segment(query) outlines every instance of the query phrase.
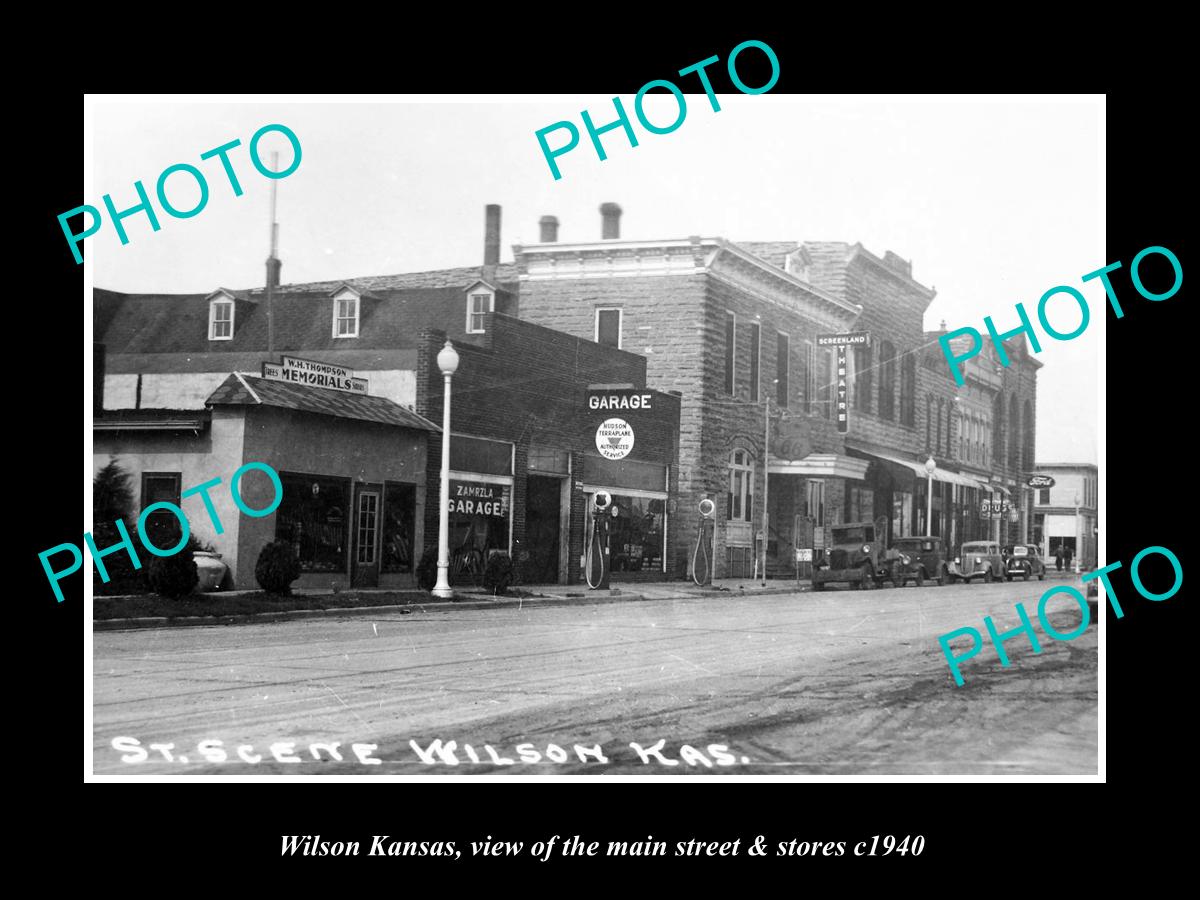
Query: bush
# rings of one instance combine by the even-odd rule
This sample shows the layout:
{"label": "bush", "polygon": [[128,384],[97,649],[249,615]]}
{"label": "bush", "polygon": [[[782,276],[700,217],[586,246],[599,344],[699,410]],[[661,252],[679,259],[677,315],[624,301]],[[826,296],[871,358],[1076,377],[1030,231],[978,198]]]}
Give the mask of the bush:
{"label": "bush", "polygon": [[147,566],[147,577],[151,588],[159,595],[171,599],[178,599],[192,593],[199,581],[198,573],[191,550],[186,548],[168,557],[155,556]]}
{"label": "bush", "polygon": [[[143,567],[135,569],[128,553],[122,550],[104,557],[103,562],[109,579],[106,583],[100,576],[99,566],[92,566],[94,596],[109,596],[148,593],[151,589],[148,579],[148,564],[153,558],[140,545],[136,528],[126,528]],[[98,549],[103,550],[121,542],[122,537],[113,521],[97,522],[93,529],[93,539]]]}
{"label": "bush", "polygon": [[495,552],[490,554],[485,567],[483,577],[484,588],[494,594],[504,594],[515,578],[515,570],[512,558],[505,552]]}
{"label": "bush", "polygon": [[419,588],[431,593],[437,581],[437,549],[431,548],[424,552],[416,568],[416,579]]}
{"label": "bush", "polygon": [[291,594],[291,585],[300,575],[300,563],[292,544],[285,541],[275,541],[265,545],[261,551],[256,564],[255,573],[256,579],[262,588],[269,593],[286,596]]}

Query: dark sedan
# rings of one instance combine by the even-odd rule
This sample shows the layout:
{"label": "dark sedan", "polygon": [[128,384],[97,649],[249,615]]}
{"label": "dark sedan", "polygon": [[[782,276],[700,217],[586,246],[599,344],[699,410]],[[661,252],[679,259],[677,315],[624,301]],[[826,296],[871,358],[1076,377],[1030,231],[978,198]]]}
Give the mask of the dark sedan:
{"label": "dark sedan", "polygon": [[1012,581],[1015,576],[1027,581],[1032,576],[1036,576],[1040,580],[1044,580],[1046,571],[1045,565],[1036,545],[1009,545],[1002,550],[1005,561],[1006,580]]}

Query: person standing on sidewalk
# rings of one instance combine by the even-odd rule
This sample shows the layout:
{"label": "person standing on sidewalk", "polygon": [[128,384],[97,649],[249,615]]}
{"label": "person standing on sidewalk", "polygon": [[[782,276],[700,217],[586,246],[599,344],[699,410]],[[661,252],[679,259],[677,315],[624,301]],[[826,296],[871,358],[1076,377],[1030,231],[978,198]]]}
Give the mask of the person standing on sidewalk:
{"label": "person standing on sidewalk", "polygon": [[1063,547],[1060,542],[1055,548],[1055,559],[1057,571],[1061,572],[1063,568]]}
{"label": "person standing on sidewalk", "polygon": [[1063,552],[1063,563],[1065,568],[1069,571],[1071,566],[1072,554],[1072,550],[1070,546],[1065,546]]}

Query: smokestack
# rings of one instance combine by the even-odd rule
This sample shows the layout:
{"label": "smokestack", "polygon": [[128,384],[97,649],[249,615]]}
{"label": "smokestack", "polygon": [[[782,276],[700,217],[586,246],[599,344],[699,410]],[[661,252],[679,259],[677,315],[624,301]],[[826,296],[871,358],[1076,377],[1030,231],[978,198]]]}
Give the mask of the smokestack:
{"label": "smokestack", "polygon": [[280,284],[281,266],[282,264],[280,260],[272,255],[266,262],[266,279],[267,287],[272,290],[277,289]]}
{"label": "smokestack", "polygon": [[485,237],[483,279],[493,283],[499,262],[500,252],[500,232],[501,206],[489,203],[486,207],[485,226]]}
{"label": "smokestack", "polygon": [[618,239],[620,235],[620,217],[622,213],[621,207],[615,203],[607,202],[600,206],[599,210],[602,216],[602,239]]}
{"label": "smokestack", "polygon": [[539,221],[540,231],[541,229],[540,239],[541,243],[550,243],[557,242],[557,235],[559,222],[556,217],[547,215],[542,217]]}

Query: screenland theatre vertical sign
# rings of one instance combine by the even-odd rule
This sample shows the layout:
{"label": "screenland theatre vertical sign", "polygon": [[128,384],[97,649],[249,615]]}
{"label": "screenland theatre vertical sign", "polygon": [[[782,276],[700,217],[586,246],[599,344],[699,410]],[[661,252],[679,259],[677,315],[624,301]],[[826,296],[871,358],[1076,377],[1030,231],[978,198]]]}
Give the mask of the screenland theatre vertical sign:
{"label": "screenland theatre vertical sign", "polygon": [[834,347],[836,355],[836,414],[837,432],[842,433],[848,432],[849,417],[848,412],[848,392],[847,388],[848,376],[848,347],[853,346],[867,345],[869,341],[869,332],[851,332],[832,335],[818,335],[817,342],[819,347]]}

